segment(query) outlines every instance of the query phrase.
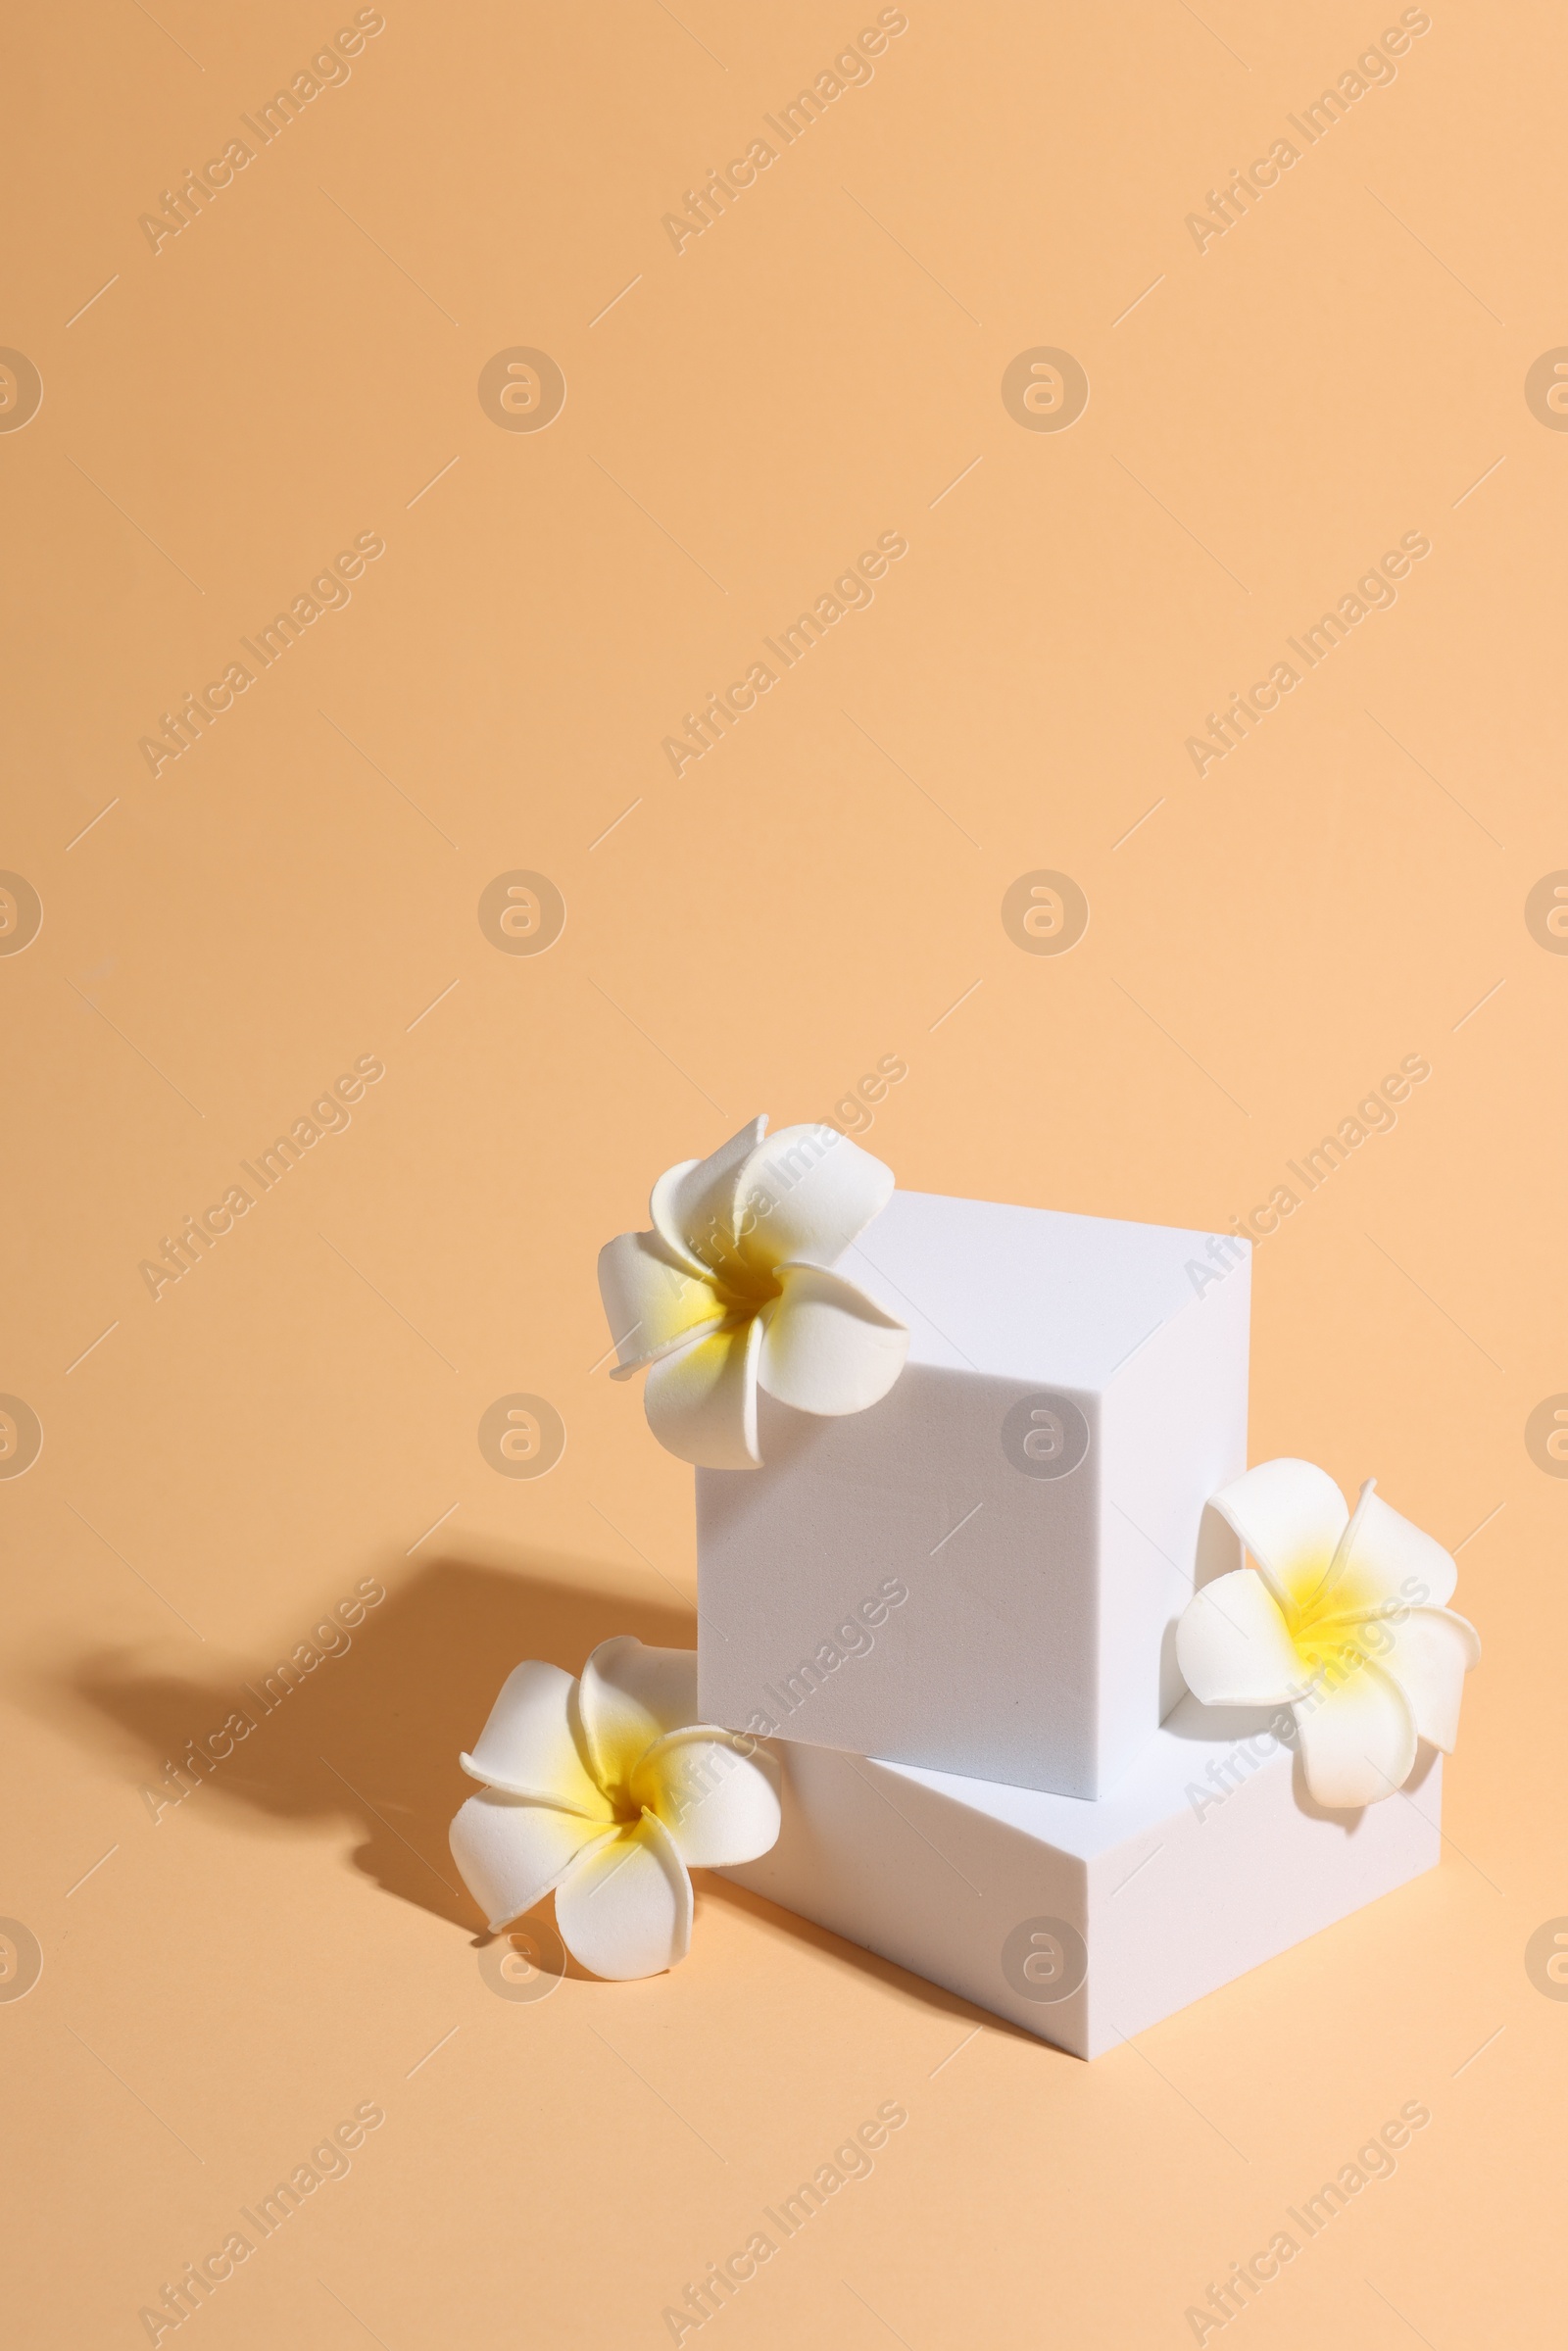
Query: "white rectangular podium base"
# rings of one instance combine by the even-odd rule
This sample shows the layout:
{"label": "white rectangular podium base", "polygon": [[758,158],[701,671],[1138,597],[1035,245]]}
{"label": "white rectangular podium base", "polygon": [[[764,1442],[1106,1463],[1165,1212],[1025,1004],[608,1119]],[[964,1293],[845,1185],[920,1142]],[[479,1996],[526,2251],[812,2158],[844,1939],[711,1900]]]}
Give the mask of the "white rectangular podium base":
{"label": "white rectangular podium base", "polygon": [[1082,2058],[1098,2055],[1434,1866],[1440,1857],[1441,1757],[1425,1747],[1407,1792],[1348,1815],[1323,1812],[1306,1796],[1293,1750],[1265,1727],[1281,1716],[1202,1707],[1186,1696],[1116,1787],[1098,1801],[1054,1795],[784,1740],[770,1741],[783,1766],[783,1829],[773,1851],[723,1875]]}

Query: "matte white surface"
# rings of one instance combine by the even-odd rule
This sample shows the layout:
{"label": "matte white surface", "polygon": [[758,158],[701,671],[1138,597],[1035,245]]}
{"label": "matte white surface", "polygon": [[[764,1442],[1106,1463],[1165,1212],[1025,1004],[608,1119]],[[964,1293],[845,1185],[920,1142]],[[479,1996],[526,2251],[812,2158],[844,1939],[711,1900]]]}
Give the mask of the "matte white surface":
{"label": "matte white surface", "polygon": [[882,1298],[910,1327],[910,1361],[942,1368],[974,1369],[1030,1386],[1102,1389],[1152,1329],[1184,1313],[1196,1300],[1186,1261],[1203,1257],[1208,1234],[989,1201],[898,1190],[881,1213],[839,1261],[839,1269]]}
{"label": "matte white surface", "polygon": [[[845,1419],[816,1418],[760,1398],[761,1470],[698,1473],[700,1711],[729,1727],[1086,1797],[1110,1788],[1180,1694],[1172,1634],[1192,1588],[1206,1498],[1245,1469],[1250,1265],[1234,1244],[1218,1258],[1201,1233],[898,1192],[839,1267],[910,1326],[909,1363],[881,1403]],[[1007,1414],[1043,1392],[1067,1399],[1088,1425],[1088,1454],[1061,1478],[1026,1476],[1003,1447]],[[1240,1563],[1240,1545],[1212,1513],[1202,1535],[1218,1546],[1205,1574]],[[889,1611],[877,1594],[891,1581],[908,1595]]]}
{"label": "matte white surface", "polygon": [[[779,1740],[784,1823],[777,1845],[760,1860],[724,1872],[732,1880],[1081,2057],[1096,2056],[1434,1866],[1440,1857],[1441,1756],[1426,1748],[1406,1791],[1355,1814],[1327,1814],[1310,1803],[1294,1753],[1267,1735],[1268,1713],[1207,1709],[1185,1697],[1111,1795],[1092,1803]],[[1018,1933],[1043,1920],[1062,1920],[1084,1939],[1088,1971],[1078,1988],[1059,2000],[1032,1996],[1018,1962]]]}

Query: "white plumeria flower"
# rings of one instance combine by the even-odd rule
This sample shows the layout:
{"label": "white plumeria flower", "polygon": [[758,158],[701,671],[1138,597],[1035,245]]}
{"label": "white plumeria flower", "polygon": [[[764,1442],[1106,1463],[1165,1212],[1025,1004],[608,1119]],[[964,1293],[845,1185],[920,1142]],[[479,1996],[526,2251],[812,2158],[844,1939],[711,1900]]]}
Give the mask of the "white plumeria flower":
{"label": "white plumeria flower", "polygon": [[759,1466],[757,1390],[809,1413],[839,1417],[879,1402],[898,1379],[909,1346],[907,1329],[829,1266],[883,1208],[895,1186],[891,1170],[828,1125],[787,1127],[764,1144],[766,1117],[757,1117],[706,1160],[681,1162],[658,1179],[650,1201],[653,1231],[621,1234],[601,1251],[598,1269],[602,1297],[619,1356],[613,1379],[649,1367],[644,1405],[652,1432],[670,1452],[699,1466],[738,1470]]}
{"label": "white plumeria flower", "polygon": [[723,1867],[757,1858],[774,1845],[780,1825],[776,1762],[757,1741],[697,1722],[697,1653],[650,1646],[623,1635],[596,1647],[578,1680],[549,1662],[525,1661],[509,1675],[474,1750],[461,1764],[484,1788],[462,1806],[451,1827],[451,1848],[459,1870],[495,1932],[554,1890],[557,1924],[564,1943],[580,1964],[602,1978],[630,1981],[667,1970],[686,1955],[694,1910],[689,1866]]}
{"label": "white plumeria flower", "polygon": [[1205,1704],[1293,1706],[1308,1791],[1326,1809],[1356,1809],[1396,1791],[1415,1765],[1418,1739],[1450,1752],[1456,1739],[1463,1676],[1480,1658],[1479,1639],[1467,1620],[1446,1608],[1457,1579],[1455,1562],[1435,1541],[1379,1499],[1369,1479],[1352,1515],[1328,1473],[1305,1461],[1280,1457],[1250,1470],[1211,1499],[1257,1562],[1216,1579],[1194,1594],[1177,1627],[1177,1660],[1190,1689]]}

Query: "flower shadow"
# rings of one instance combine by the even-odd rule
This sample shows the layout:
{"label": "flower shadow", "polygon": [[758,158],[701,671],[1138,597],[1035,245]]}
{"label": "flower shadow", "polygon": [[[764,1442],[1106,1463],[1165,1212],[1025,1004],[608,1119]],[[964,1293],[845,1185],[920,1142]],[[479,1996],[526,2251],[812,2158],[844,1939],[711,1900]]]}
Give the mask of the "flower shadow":
{"label": "flower shadow", "polygon": [[[447,1552],[399,1580],[387,1570],[384,1595],[351,1631],[325,1617],[321,1632],[342,1641],[331,1649],[303,1623],[268,1653],[219,1662],[187,1641],[178,1663],[102,1646],[74,1656],[49,1679],[73,1697],[84,1737],[107,1748],[142,1788],[149,1817],[168,1822],[173,1804],[213,1805],[264,1835],[344,1819],[360,1838],[351,1863],[384,1890],[486,1938],[480,1914],[459,1879],[446,1842],[450,1821],[471,1787],[456,1759],[475,1741],[506,1674],[524,1657],[547,1659],[575,1674],[597,1642],[626,1631],[660,1646],[694,1647],[696,1616],[689,1610],[592,1586],[580,1563],[545,1557],[517,1569]],[[291,1674],[279,1670],[308,1643],[318,1662]]]}
{"label": "flower shadow", "polygon": [[[473,1786],[456,1760],[476,1739],[507,1672],[525,1657],[544,1658],[576,1675],[596,1643],[626,1631],[658,1646],[695,1647],[696,1612],[591,1581],[605,1572],[585,1562],[536,1554],[520,1566],[447,1552],[410,1573],[383,1567],[384,1599],[371,1605],[338,1649],[289,1681],[276,1670],[313,1632],[302,1620],[263,1651],[224,1654],[180,1636],[173,1649],[74,1648],[40,1672],[11,1671],[12,1692],[61,1724],[60,1695],[71,1701],[66,1725],[142,1790],[147,1811],[168,1832],[182,1804],[216,1808],[242,1833],[283,1837],[344,1821],[357,1840],[349,1864],[386,1893],[451,1923],[480,1948],[533,1929],[548,1949],[555,1941],[550,1898],[494,1939],[457,1874],[447,1843],[450,1821]],[[909,2004],[953,2020],[960,2033],[975,2025],[1033,2041],[1004,2021],[706,1869],[693,1874],[700,1909],[709,1903],[767,1924],[819,1957],[872,1978]],[[217,1737],[237,1713],[252,1725],[241,1738]],[[598,1984],[568,1958],[567,1978]]]}

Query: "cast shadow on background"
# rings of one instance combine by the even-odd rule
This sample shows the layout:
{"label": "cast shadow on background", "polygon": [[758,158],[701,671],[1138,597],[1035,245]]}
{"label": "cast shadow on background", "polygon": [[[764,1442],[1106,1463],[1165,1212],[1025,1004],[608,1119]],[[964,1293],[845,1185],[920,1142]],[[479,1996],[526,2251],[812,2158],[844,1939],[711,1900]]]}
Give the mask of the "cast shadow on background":
{"label": "cast shadow on background", "polygon": [[569,1559],[537,1558],[517,1571],[447,1554],[401,1576],[369,1577],[273,1648],[213,1668],[191,1641],[183,1648],[205,1671],[179,1671],[120,1649],[90,1651],[72,1660],[65,1683],[118,1757],[142,1784],[149,1814],[168,1800],[247,1813],[280,1824],[348,1821],[361,1837],[353,1865],[388,1892],[481,1935],[480,1914],[459,1881],[448,1847],[449,1821],[473,1787],[457,1764],[460,1752],[473,1745],[507,1673],[524,1658],[546,1659],[576,1675],[595,1644],[621,1632],[668,1647],[695,1645],[695,1619],[691,1611],[595,1588]]}
{"label": "cast shadow on background", "polygon": [[[451,1818],[472,1788],[456,1759],[475,1741],[506,1674],[523,1658],[544,1658],[576,1675],[596,1643],[625,1632],[658,1646],[695,1647],[695,1612],[595,1586],[584,1563],[539,1555],[515,1570],[446,1554],[398,1579],[372,1577],[274,1649],[213,1667],[195,1641],[182,1639],[183,1655],[206,1670],[184,1671],[120,1648],[80,1651],[50,1679],[69,1692],[83,1732],[141,1787],[148,1815],[168,1824],[173,1805],[209,1806],[286,1827],[347,1821],[358,1839],[351,1864],[381,1889],[461,1927],[477,1944],[488,1940],[480,1914],[459,1880],[447,1843]],[[970,2004],[710,1873],[700,1872],[698,1898],[771,1923],[814,1953],[851,1965],[917,2003],[958,2020],[981,2021]]]}

